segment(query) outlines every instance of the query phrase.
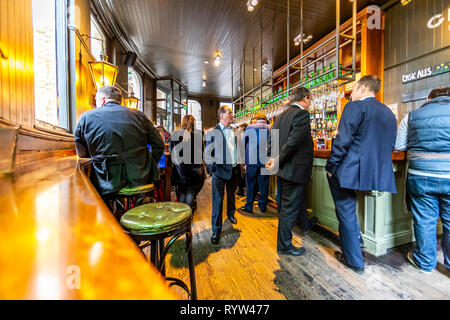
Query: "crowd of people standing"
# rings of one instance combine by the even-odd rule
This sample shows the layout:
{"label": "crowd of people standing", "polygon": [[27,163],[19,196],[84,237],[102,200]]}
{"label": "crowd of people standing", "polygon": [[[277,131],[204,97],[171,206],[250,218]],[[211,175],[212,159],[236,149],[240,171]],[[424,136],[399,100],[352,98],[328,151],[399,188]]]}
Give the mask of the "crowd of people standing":
{"label": "crowd of people standing", "polygon": [[[235,194],[243,196],[246,190],[246,202],[239,212],[253,214],[255,198],[259,195],[257,206],[261,212],[267,211],[270,174],[277,176],[277,199],[278,215],[277,248],[278,254],[300,256],[306,253],[305,247],[295,247],[292,243],[292,230],[297,219],[304,235],[317,223],[317,219],[307,217],[306,189],[312,174],[314,148],[308,110],[311,105],[311,92],[302,86],[293,90],[283,112],[270,122],[263,112],[256,113],[250,123],[233,128],[233,109],[225,105],[218,109],[218,125],[205,132],[195,129],[195,118],[188,114],[182,119],[181,126],[170,135],[163,127],[156,128],[142,112],[120,106],[120,90],[107,86],[98,90],[96,97],[97,108],[81,115],[75,136],[76,149],[80,157],[90,157],[93,161],[93,183],[104,197],[114,193],[124,186],[144,184],[157,179],[157,164],[167,144],[173,159],[172,182],[176,189],[176,200],[186,203],[195,211],[197,207],[197,196],[203,187],[207,176],[211,176],[212,206],[211,210],[212,244],[219,244],[223,220],[223,203],[226,191],[226,216],[232,224],[237,224]],[[364,273],[363,242],[356,213],[356,192],[372,190],[397,193],[392,163],[392,153],[395,149],[408,151],[407,199],[413,213],[416,248],[407,255],[408,261],[426,273],[436,267],[436,220],[441,217],[443,228],[442,246],[444,254],[444,265],[450,269],[450,88],[437,88],[431,92],[427,103],[407,115],[400,124],[398,135],[396,118],[390,109],[375,98],[381,84],[379,77],[369,75],[362,78],[354,84],[350,103],[345,106],[326,166],[328,181],[339,223],[340,251],[335,252],[335,259],[357,273]]]}

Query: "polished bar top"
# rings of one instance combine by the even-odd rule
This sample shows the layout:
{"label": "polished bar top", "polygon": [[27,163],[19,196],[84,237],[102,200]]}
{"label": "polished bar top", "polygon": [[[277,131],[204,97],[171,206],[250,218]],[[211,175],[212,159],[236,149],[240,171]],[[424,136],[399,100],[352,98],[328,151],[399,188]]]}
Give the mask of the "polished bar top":
{"label": "polished bar top", "polygon": [[[317,158],[324,158],[328,159],[330,157],[331,151],[332,150],[320,149],[314,149],[314,157]],[[395,161],[401,161],[406,159],[405,152],[403,151],[394,151],[392,154],[392,160]]]}
{"label": "polished bar top", "polygon": [[150,265],[132,240],[128,237],[93,187],[81,168],[89,161],[71,156],[63,158],[53,158],[42,160],[17,168],[15,176],[0,179],[0,299],[180,299],[168,287],[163,278],[154,267]]}

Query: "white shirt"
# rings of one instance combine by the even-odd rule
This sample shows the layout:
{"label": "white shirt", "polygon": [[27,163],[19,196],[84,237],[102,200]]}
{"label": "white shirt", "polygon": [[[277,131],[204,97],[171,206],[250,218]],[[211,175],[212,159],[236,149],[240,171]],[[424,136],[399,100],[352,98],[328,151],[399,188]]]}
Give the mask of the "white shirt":
{"label": "white shirt", "polygon": [[408,126],[409,114],[407,114],[401,121],[398,128],[395,146],[395,150],[403,151],[406,150],[408,141]]}
{"label": "white shirt", "polygon": [[[395,150],[404,151],[407,149],[408,141],[408,130],[409,126],[408,124],[409,118],[409,114],[407,114],[401,121],[398,128],[395,146]],[[442,178],[450,178],[450,175],[441,174],[436,174],[428,173],[417,170],[412,169],[408,169],[408,173],[414,175],[433,177]]]}
{"label": "white shirt", "polygon": [[[218,123],[221,129],[224,134],[227,145],[227,150],[230,152],[231,156],[232,164],[234,167],[237,163],[237,157],[238,159],[237,153],[236,142],[235,138],[234,131],[231,127],[227,128],[222,123]],[[226,162],[226,159],[223,160]]]}
{"label": "white shirt", "polygon": [[370,95],[368,96],[367,96],[359,100],[360,101],[362,101],[369,98],[375,98],[375,96],[374,95]]}
{"label": "white shirt", "polygon": [[293,106],[297,106],[299,108],[303,110],[305,110],[301,105],[294,103],[292,103]]}

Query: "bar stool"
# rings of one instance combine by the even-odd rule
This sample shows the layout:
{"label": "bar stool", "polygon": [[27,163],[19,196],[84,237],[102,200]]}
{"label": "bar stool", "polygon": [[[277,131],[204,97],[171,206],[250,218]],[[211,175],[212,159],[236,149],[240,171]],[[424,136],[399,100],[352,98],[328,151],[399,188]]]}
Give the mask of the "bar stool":
{"label": "bar stool", "polygon": [[[141,250],[150,245],[151,249],[151,253],[150,260],[170,283],[169,287],[175,285],[179,286],[186,291],[191,300],[197,300],[194,261],[192,247],[192,236],[191,225],[193,217],[191,208],[187,204],[176,202],[158,202],[154,203],[149,203],[138,206],[129,210],[121,217],[120,222],[124,228],[126,233],[130,235],[136,243],[143,241],[148,243],[143,246],[139,246]],[[186,236],[186,249],[188,257],[188,261],[191,291],[184,282],[179,279],[165,276],[165,258],[168,251],[175,241],[185,234]],[[164,239],[172,237],[165,246]]]}
{"label": "bar stool", "polygon": [[111,202],[115,204],[115,208],[111,208],[112,211],[116,218],[119,220],[124,213],[130,209],[143,204],[146,197],[150,198],[148,202],[154,202],[154,184],[148,184],[135,187],[125,187],[113,194],[108,197]]}

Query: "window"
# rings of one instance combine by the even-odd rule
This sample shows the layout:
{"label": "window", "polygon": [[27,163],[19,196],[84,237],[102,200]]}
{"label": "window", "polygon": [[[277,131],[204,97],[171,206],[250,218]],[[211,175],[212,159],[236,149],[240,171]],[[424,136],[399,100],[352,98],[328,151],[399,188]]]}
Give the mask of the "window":
{"label": "window", "polygon": [[68,130],[68,91],[67,86],[68,82],[67,47],[67,2],[64,0],[33,0],[32,4],[33,12],[34,70],[35,96],[35,118],[38,125],[44,124],[51,124],[53,128],[61,127]]}
{"label": "window", "polygon": [[201,110],[201,106],[199,102],[194,100],[189,100],[188,103],[188,114],[192,115],[195,119],[196,127],[196,129],[201,130],[202,130],[202,125]]}
{"label": "window", "polygon": [[105,37],[98,23],[92,14],[91,16],[91,36],[90,40],[91,46],[91,52],[97,61],[101,61],[101,54],[103,54],[103,46],[104,46],[103,42],[105,41]]}
{"label": "window", "polygon": [[128,95],[132,95],[140,100],[139,105],[139,110],[143,111],[142,110],[142,100],[143,96],[142,92],[143,90],[142,85],[142,81],[140,76],[132,67],[128,67]]}
{"label": "window", "polygon": [[157,108],[159,108],[164,110],[168,109],[166,107],[166,102],[167,94],[163,91],[159,89],[157,89]]}

